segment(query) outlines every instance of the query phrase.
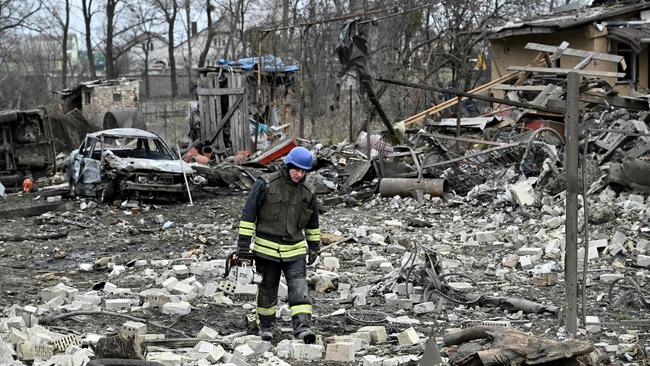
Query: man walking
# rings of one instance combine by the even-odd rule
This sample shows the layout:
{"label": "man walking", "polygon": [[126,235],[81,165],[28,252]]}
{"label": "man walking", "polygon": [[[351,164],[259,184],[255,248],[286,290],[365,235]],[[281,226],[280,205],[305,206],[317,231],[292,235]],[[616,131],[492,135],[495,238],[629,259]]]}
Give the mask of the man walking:
{"label": "man walking", "polygon": [[[284,273],[288,288],[288,297],[291,313],[294,336],[306,343],[314,343],[316,338],[310,327],[312,308],[306,278],[306,264],[311,264],[316,260],[320,246],[320,235],[317,202],[312,190],[304,184],[306,174],[312,167],[312,154],[303,147],[295,147],[285,156],[283,167],[277,172],[262,176],[255,183],[243,208],[239,227],[238,256],[242,258],[255,258],[257,271],[263,278],[258,287],[257,302],[257,318],[262,340],[271,340],[273,335],[280,277]],[[250,246],[253,233],[255,237],[252,252]]]}

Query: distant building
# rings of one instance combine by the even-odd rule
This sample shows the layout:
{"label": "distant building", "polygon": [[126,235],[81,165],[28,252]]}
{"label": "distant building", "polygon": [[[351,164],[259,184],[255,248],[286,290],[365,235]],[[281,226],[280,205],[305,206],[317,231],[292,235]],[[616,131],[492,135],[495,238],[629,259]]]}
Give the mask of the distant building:
{"label": "distant building", "polygon": [[[241,44],[233,46],[232,42],[235,38],[230,30],[226,21],[221,19],[213,23],[215,34],[206,58],[205,66],[214,65],[220,58],[227,58],[234,54],[239,57],[242,49]],[[206,44],[208,33],[208,27],[192,35],[191,39],[192,53],[192,68],[197,68],[200,55]],[[177,68],[185,68],[187,64],[188,53],[187,40],[174,47],[174,55]]]}
{"label": "distant building", "polygon": [[145,69],[144,61],[148,57],[149,70],[153,73],[157,70],[162,70],[167,68],[168,62],[168,40],[160,34],[152,32],[148,32],[138,36],[138,44],[132,48],[130,52],[131,66],[131,70],[136,71],[141,71]]}
{"label": "distant building", "polygon": [[139,103],[139,80],[131,79],[121,79],[117,80],[98,80],[80,83],[77,87],[61,91],[62,98],[66,103],[66,110],[71,110],[76,109],[80,110],[85,119],[98,128],[103,128],[103,121],[107,112],[137,108]]}

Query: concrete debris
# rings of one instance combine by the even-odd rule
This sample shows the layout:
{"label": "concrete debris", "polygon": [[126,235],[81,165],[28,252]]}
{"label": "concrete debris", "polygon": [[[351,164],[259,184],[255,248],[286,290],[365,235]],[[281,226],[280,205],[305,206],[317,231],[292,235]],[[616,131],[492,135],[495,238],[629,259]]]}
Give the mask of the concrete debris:
{"label": "concrete debris", "polygon": [[[645,110],[608,108],[614,92],[600,81],[584,79],[580,91],[606,91],[581,108],[581,173],[579,232],[578,253],[580,282],[586,298],[586,322],[578,328],[590,341],[549,341],[569,338],[560,315],[564,306],[567,211],[564,127],[566,84],[563,78],[520,74],[521,80],[500,86],[513,89],[505,101],[528,101],[530,109],[514,108],[476,120],[462,117],[459,137],[444,124],[428,122],[436,113],[419,118],[426,123],[419,129],[406,129],[402,144],[389,144],[378,134],[336,145],[290,138],[282,128],[274,133],[267,131],[256,153],[251,153],[252,141],[239,141],[241,152],[195,140],[181,155],[188,161],[180,164],[169,147],[165,158],[122,156],[116,145],[86,161],[77,151],[65,165],[72,185],[73,197],[59,190],[19,193],[8,186],[1,204],[0,263],[4,277],[0,283],[0,364],[81,364],[93,357],[90,349],[109,337],[120,337],[146,360],[169,365],[282,365],[333,362],[388,366],[420,363],[426,342],[444,336],[445,346],[436,349],[449,364],[520,362],[507,358],[516,353],[532,363],[575,361],[582,364],[641,363],[650,351],[644,329],[650,319],[647,310],[650,269],[650,203],[648,195],[648,104],[635,98],[625,101]],[[306,267],[313,307],[312,324],[318,340],[312,345],[292,338],[290,293],[285,278],[279,284],[273,342],[262,341],[257,335],[256,298],[260,278],[256,265],[234,267],[225,275],[226,257],[235,250],[243,193],[262,175],[279,168],[287,147],[299,144],[308,148],[315,156],[315,170],[308,176],[324,212],[321,216],[322,246],[318,262]],[[194,206],[159,204],[163,201],[180,202],[200,192]],[[128,166],[136,160],[141,171]],[[465,336],[484,341],[467,342]]]}

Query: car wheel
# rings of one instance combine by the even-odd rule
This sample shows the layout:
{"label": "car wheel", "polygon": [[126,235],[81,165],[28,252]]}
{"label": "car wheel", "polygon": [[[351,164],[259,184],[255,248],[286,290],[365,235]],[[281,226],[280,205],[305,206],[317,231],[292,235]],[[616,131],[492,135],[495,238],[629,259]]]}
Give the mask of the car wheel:
{"label": "car wheel", "polygon": [[119,187],[119,183],[116,179],[112,179],[107,182],[107,183],[104,189],[102,190],[101,195],[101,202],[104,203],[111,203],[115,199],[118,194]]}

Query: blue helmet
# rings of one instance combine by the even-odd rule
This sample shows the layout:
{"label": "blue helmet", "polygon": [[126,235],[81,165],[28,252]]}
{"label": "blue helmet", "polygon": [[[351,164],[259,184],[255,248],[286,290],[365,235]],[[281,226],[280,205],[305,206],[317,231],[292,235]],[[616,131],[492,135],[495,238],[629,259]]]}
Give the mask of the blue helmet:
{"label": "blue helmet", "polygon": [[298,146],[292,149],[285,157],[283,161],[285,165],[293,165],[299,168],[306,170],[311,170],[312,166],[313,157],[309,150],[303,147]]}

